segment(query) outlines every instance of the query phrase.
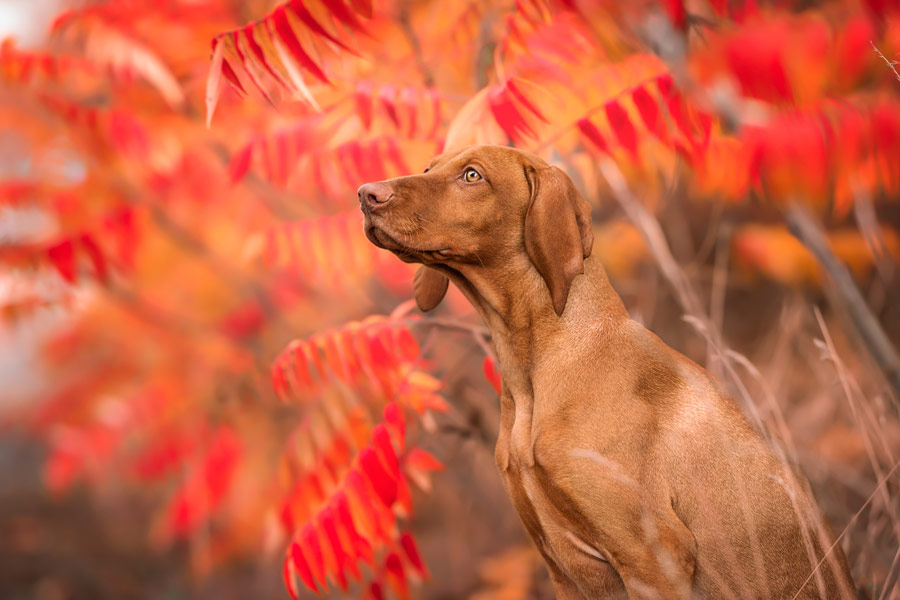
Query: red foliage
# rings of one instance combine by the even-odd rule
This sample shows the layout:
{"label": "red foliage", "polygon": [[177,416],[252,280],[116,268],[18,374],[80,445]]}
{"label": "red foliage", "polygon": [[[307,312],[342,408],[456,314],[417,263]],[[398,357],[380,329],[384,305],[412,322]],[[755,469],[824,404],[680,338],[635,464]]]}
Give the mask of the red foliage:
{"label": "red foliage", "polygon": [[[434,154],[469,143],[512,143],[566,167],[591,201],[599,206],[605,193],[597,163],[616,160],[639,197],[657,198],[676,186],[698,202],[728,200],[743,222],[733,244],[736,264],[787,284],[817,282],[816,270],[783,230],[753,223],[761,206],[768,212],[801,200],[838,226],[863,193],[881,207],[900,193],[900,86],[873,44],[890,60],[900,49],[900,19],[894,2],[762,3],[751,1],[632,3],[561,1],[373,3],[367,0],[149,2],[94,2],[60,16],[47,47],[26,52],[7,40],[0,48],[0,79],[6,85],[1,119],[16,148],[0,187],[0,207],[10,212],[36,210],[47,222],[0,240],[0,259],[27,289],[2,299],[4,318],[21,319],[26,307],[62,307],[70,318],[41,353],[48,374],[25,417],[51,448],[45,471],[48,488],[61,492],[80,481],[144,486],[161,507],[151,529],[158,539],[205,539],[211,564],[256,552],[264,538],[286,548],[282,575],[292,596],[302,584],[318,592],[355,583],[368,598],[411,596],[409,584],[429,576],[407,521],[413,510],[410,482],[427,491],[441,462],[416,444],[432,424],[430,412],[448,409],[415,336],[423,319],[372,316],[410,297],[413,268],[366,241],[354,194],[360,183],[419,172]],[[667,15],[673,40],[686,54],[666,63],[645,44],[646,24]],[[834,244],[859,273],[873,263],[859,232]],[[492,359],[484,359],[483,373],[499,395],[502,379]],[[884,246],[891,253],[897,237],[885,227]],[[267,515],[277,515],[276,535],[265,529]],[[617,245],[622,238],[597,238],[597,245]]]}

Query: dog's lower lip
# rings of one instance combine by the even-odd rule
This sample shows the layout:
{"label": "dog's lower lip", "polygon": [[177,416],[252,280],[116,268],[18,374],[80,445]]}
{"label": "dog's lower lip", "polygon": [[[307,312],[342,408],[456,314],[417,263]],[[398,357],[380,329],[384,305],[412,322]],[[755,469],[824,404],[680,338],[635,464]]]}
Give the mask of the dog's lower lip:
{"label": "dog's lower lip", "polygon": [[424,250],[405,247],[382,229],[374,226],[367,229],[368,237],[378,246],[391,251],[396,254],[408,257],[412,257],[416,254],[430,255],[436,255],[444,258],[448,258],[452,256],[452,252],[450,248],[445,248],[433,250]]}

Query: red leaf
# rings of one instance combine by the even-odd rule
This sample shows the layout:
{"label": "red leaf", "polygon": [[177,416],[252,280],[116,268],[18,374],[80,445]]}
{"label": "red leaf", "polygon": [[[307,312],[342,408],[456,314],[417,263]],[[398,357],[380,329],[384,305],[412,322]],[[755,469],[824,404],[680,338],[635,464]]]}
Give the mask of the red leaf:
{"label": "red leaf", "polygon": [[288,50],[302,67],[314,75],[324,83],[328,84],[330,83],[324,73],[320,68],[303,49],[293,30],[290,25],[286,12],[285,6],[281,4],[273,13],[270,22],[273,25],[278,36],[285,44]]}
{"label": "red leaf", "polygon": [[232,40],[232,44],[244,70],[244,71],[268,103],[272,104],[273,100],[248,63],[240,47],[241,30],[235,30],[231,32]]}
{"label": "red leaf", "polygon": [[257,299],[251,298],[226,314],[219,324],[220,330],[227,335],[238,339],[242,339],[257,334],[261,329],[265,323],[265,314],[262,307]]}
{"label": "red leaf", "polygon": [[709,0],[710,4],[715,12],[719,16],[725,16],[727,13],[729,0]]}
{"label": "red leaf", "polygon": [[118,242],[119,258],[127,267],[134,267],[134,256],[136,249],[138,238],[138,233],[135,222],[133,209],[128,206],[119,210],[113,217],[112,221],[114,229]]}
{"label": "red leaf", "polygon": [[372,446],[375,450],[387,468],[390,475],[395,480],[400,477],[399,468],[399,462],[389,434],[386,427],[382,424],[378,424],[373,430]]}
{"label": "red leaf", "polygon": [[251,142],[246,145],[236,154],[232,158],[229,164],[228,168],[229,182],[234,183],[243,179],[248,171],[253,153],[254,144]]}
{"label": "red leaf", "polygon": [[547,121],[542,114],[524,94],[520,89],[516,79],[512,78],[507,81],[506,86],[509,91],[516,100],[517,100],[526,108],[539,119],[547,124]]}
{"label": "red leaf", "polygon": [[316,502],[320,502],[326,498],[326,494],[321,482],[319,473],[313,471],[307,475],[307,481],[309,485],[309,490],[313,495]]}
{"label": "red leaf", "polygon": [[866,15],[859,15],[849,20],[839,35],[835,56],[838,62],[835,72],[841,73],[841,83],[848,86],[856,83],[859,75],[863,72],[867,64],[873,59],[874,54],[868,41],[877,39],[875,28],[871,20]]}
{"label": "red leaf", "polygon": [[517,100],[528,110],[540,119],[544,120],[543,116],[535,108],[524,96],[515,84],[513,79],[509,79],[501,85],[494,87],[488,94],[489,104],[492,114],[500,127],[514,141],[521,141],[526,137],[534,137],[534,131],[527,121],[524,112],[520,111],[513,99]]}
{"label": "red leaf", "polygon": [[408,88],[404,88],[401,92],[400,96],[409,117],[409,123],[407,135],[412,138],[415,134],[417,126],[417,101],[418,99],[415,90]]}
{"label": "red leaf", "polygon": [[263,51],[256,41],[253,34],[255,25],[252,22],[244,27],[243,34],[249,48],[258,62],[262,64],[270,75],[281,85],[286,88],[290,87],[286,81],[274,70],[267,60]]}
{"label": "red leaf", "polygon": [[208,500],[213,508],[217,507],[221,502],[229,489],[233,474],[241,453],[240,440],[231,428],[223,425],[217,430],[203,463],[204,480],[208,491]]}
{"label": "red leaf", "polygon": [[[606,142],[599,130],[588,118],[582,118],[577,123],[578,128],[583,135],[598,149],[603,152],[609,154],[609,150]],[[486,377],[490,380],[491,378],[488,372],[488,364],[490,359],[486,356],[484,368]],[[494,363],[490,362],[492,372],[494,371],[493,364]],[[498,393],[500,393],[499,386],[495,385]]]}
{"label": "red leaf", "polygon": [[371,127],[372,117],[372,98],[374,87],[370,82],[359,82],[356,87],[354,94],[354,100],[357,112],[360,116],[367,131]]}
{"label": "red leaf", "polygon": [[427,135],[427,139],[433,139],[437,134],[437,132],[441,124],[441,98],[439,90],[436,88],[431,88],[428,92],[432,100],[433,114],[433,119],[432,126]]}
{"label": "red leaf", "polygon": [[402,513],[406,518],[411,519],[413,515],[412,493],[405,477],[398,477],[397,482],[397,498],[396,503],[402,508]]}
{"label": "red leaf", "polygon": [[291,0],[288,5],[291,11],[308,27],[315,33],[331,41],[343,49],[355,55],[357,53],[351,49],[325,29],[312,15],[306,8],[304,4],[304,0]]}
{"label": "red leaf", "polygon": [[[342,550],[343,556],[343,564],[349,570],[351,575],[356,581],[360,581],[362,576],[357,561],[359,558],[359,553],[355,531],[351,533],[352,529],[348,529],[338,508],[337,495],[332,500],[329,510],[331,514],[331,526],[334,530],[334,535]],[[347,503],[345,497],[343,502]]]}
{"label": "red leaf", "polygon": [[290,547],[291,559],[298,574],[302,582],[310,589],[319,594],[319,589],[313,577],[312,571],[299,545],[295,541]]}
{"label": "red leaf", "polygon": [[273,365],[272,372],[272,382],[273,390],[278,397],[284,400],[286,397],[288,389],[283,368],[279,361]]}
{"label": "red leaf", "polygon": [[174,496],[167,511],[166,523],[169,531],[176,536],[185,537],[194,532],[196,528],[208,520],[221,504],[230,487],[241,449],[238,438],[230,428],[222,425],[217,431],[195,472],[188,478]]}
{"label": "red leaf", "polygon": [[685,136],[693,143],[694,141],[694,132],[687,115],[687,107],[680,92],[674,86],[673,81],[670,75],[666,74],[657,78],[657,85],[666,104],[669,113],[675,123]]}
{"label": "red leaf", "polygon": [[123,154],[130,155],[137,159],[145,158],[149,149],[149,139],[145,128],[135,118],[123,111],[114,110],[110,112],[107,123],[110,135],[114,146]]}
{"label": "red leaf", "polygon": [[[299,600],[299,590],[298,590],[290,567],[291,563],[290,558],[286,557],[283,566],[283,578],[287,589],[293,600]],[[293,544],[292,547],[297,545]]]}
{"label": "red leaf", "polygon": [[82,234],[80,240],[81,244],[88,255],[93,265],[96,277],[102,282],[106,282],[108,274],[105,258],[100,248],[92,237],[87,234]]}
{"label": "red leaf", "polygon": [[373,5],[372,0],[350,0],[350,2],[356,12],[361,15],[367,18],[372,18],[373,14]]}
{"label": "red leaf", "polygon": [[395,501],[397,497],[397,483],[396,479],[392,478],[376,455],[375,451],[370,448],[365,448],[360,453],[360,466],[362,471],[367,477],[371,483],[379,498],[386,507],[390,507]]}
{"label": "red leaf", "polygon": [[428,452],[419,448],[414,448],[405,456],[405,464],[421,471],[442,471],[445,467],[438,459]]}
{"label": "red leaf", "polygon": [[686,29],[687,19],[687,15],[683,0],[663,0],[664,7],[675,28],[682,30]]}
{"label": "red leaf", "polygon": [[402,600],[408,600],[409,596],[409,591],[404,569],[401,561],[399,557],[396,553],[390,553],[385,562],[386,573],[388,584],[397,596]]}
{"label": "red leaf", "polygon": [[669,145],[670,141],[665,123],[661,117],[661,113],[656,101],[643,86],[638,86],[632,94],[632,98],[644,123],[648,130],[661,140],[665,144]]}
{"label": "red leaf", "polygon": [[174,436],[170,434],[160,440],[153,440],[143,449],[134,461],[134,470],[139,477],[148,481],[153,481],[159,479],[184,462],[192,451],[194,446],[193,439],[184,435]]}
{"label": "red leaf", "polygon": [[310,523],[307,523],[298,535],[298,538],[302,544],[301,548],[303,552],[303,556],[307,558],[307,564],[310,570],[311,576],[320,584],[323,591],[327,591],[328,587],[325,578],[325,569],[322,551],[316,530]]}
{"label": "red leaf", "polygon": [[375,158],[372,152],[368,152],[359,142],[355,141],[341,146],[338,150],[338,156],[345,164],[344,170],[348,175],[349,181],[377,181],[381,179],[381,166]]}
{"label": "red leaf", "polygon": [[337,514],[337,519],[342,529],[346,531],[351,543],[356,559],[360,559],[370,565],[373,565],[373,554],[371,546],[367,540],[359,534],[353,521],[347,497],[343,491],[339,491],[335,497],[335,503]]}
{"label": "red leaf", "polygon": [[393,358],[391,354],[387,349],[384,342],[381,337],[376,334],[371,336],[369,342],[369,348],[373,366],[377,369],[389,369],[393,364]]}
{"label": "red leaf", "polygon": [[883,104],[873,109],[871,117],[872,131],[874,135],[876,161],[878,165],[883,184],[887,192],[896,194],[898,184],[900,184],[900,146],[900,112],[896,104]]}
{"label": "red leaf", "polygon": [[396,127],[400,126],[399,118],[396,109],[396,90],[394,86],[390,84],[381,87],[378,93],[378,97],[386,113]]}
{"label": "red leaf", "polygon": [[333,373],[341,380],[349,380],[349,375],[345,362],[338,347],[334,333],[324,336],[322,349],[324,353],[326,362]]}
{"label": "red leaf", "polygon": [[618,141],[628,152],[637,158],[637,136],[636,131],[628,116],[628,114],[616,100],[612,100],[606,104],[605,109],[606,114],[611,127]]}
{"label": "red leaf", "polygon": [[787,21],[774,19],[738,29],[736,34],[729,38],[724,53],[729,66],[740,84],[744,95],[756,97],[765,100],[793,100],[793,94],[784,65],[784,52],[789,46],[790,26]]}
{"label": "red leaf", "polygon": [[47,483],[47,487],[54,492],[61,492],[67,489],[81,472],[83,467],[83,461],[82,457],[69,449],[62,449],[58,448],[52,452],[45,462],[44,473],[44,477]]}
{"label": "red leaf", "polygon": [[409,168],[400,152],[396,139],[392,137],[387,139],[386,144],[386,152],[388,157],[402,175],[410,172]]}
{"label": "red leaf", "polygon": [[349,494],[358,501],[362,509],[365,514],[365,518],[371,521],[375,535],[380,539],[386,539],[387,535],[384,525],[377,517],[376,508],[372,503],[372,499],[368,490],[365,479],[358,469],[353,469],[348,474],[346,480],[346,489]]}
{"label": "red leaf", "polygon": [[383,413],[384,418],[387,423],[396,433],[396,438],[400,449],[402,452],[405,435],[405,423],[402,411],[396,402],[390,402],[385,407]]}
{"label": "red leaf", "polygon": [[222,65],[222,70],[225,77],[233,87],[240,91],[241,94],[246,94],[246,91],[230,64],[226,61],[223,60]]}
{"label": "red leaf", "polygon": [[527,135],[532,135],[533,131],[524,121],[506,92],[504,85],[489,92],[489,100],[491,111],[498,124],[509,137],[515,141],[521,139],[523,133]]}
{"label": "red leaf", "polygon": [[343,0],[323,0],[323,3],[334,16],[340,21],[347,25],[351,28],[361,33],[367,33],[360,22],[346,6]]}
{"label": "red leaf", "polygon": [[428,575],[427,568],[422,560],[418,549],[414,539],[409,533],[404,532],[400,538],[400,543],[409,562],[416,570],[423,579],[427,579]]}
{"label": "red leaf", "polygon": [[327,373],[324,361],[317,345],[313,344],[306,344],[305,347],[307,356],[310,362],[314,367],[319,378],[324,380],[327,376]]}
{"label": "red leaf", "polygon": [[338,585],[342,591],[347,591],[347,579],[344,570],[348,563],[348,558],[338,537],[330,504],[329,506],[322,510],[319,517],[319,521],[325,534],[326,539],[330,548],[334,555],[336,562],[336,568],[333,574],[337,580]]}
{"label": "red leaf", "polygon": [[502,393],[501,375],[494,362],[489,356],[486,356],[483,362],[483,371],[487,380],[491,383],[498,395]]}
{"label": "red leaf", "polygon": [[292,372],[301,389],[311,390],[315,387],[309,369],[306,352],[305,348],[307,344],[300,344],[290,353],[292,368]]}
{"label": "red leaf", "polygon": [[364,150],[361,147],[361,159],[366,170],[371,173],[372,177],[367,178],[367,181],[376,181],[388,178],[388,172],[386,164],[381,154],[379,144],[377,140],[373,140],[367,144]]}
{"label": "red leaf", "polygon": [[64,279],[73,284],[76,282],[76,270],[74,248],[73,240],[67,239],[49,247],[46,251],[49,259],[53,264]]}
{"label": "red leaf", "polygon": [[396,333],[397,346],[401,357],[408,362],[414,362],[420,357],[420,350],[419,345],[410,331],[406,329],[399,329]]}

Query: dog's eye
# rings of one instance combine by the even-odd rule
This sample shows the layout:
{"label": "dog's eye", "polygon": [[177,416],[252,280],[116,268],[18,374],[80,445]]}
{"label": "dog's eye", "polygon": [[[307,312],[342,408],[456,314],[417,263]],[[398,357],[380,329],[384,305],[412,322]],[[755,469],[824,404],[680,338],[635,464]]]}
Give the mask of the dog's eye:
{"label": "dog's eye", "polygon": [[473,168],[468,168],[464,173],[463,177],[466,182],[474,182],[479,181],[482,177],[480,173]]}

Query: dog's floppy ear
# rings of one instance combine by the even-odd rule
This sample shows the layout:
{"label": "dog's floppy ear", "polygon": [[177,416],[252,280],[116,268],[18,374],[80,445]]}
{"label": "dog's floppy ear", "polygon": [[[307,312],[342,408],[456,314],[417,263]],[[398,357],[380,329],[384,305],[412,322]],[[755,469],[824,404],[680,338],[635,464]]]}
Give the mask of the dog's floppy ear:
{"label": "dog's floppy ear", "polygon": [[445,295],[448,288],[449,280],[444,274],[423,265],[419,267],[414,277],[413,286],[414,295],[416,303],[419,309],[425,312],[429,311],[437,307]]}
{"label": "dog's floppy ear", "polygon": [[591,224],[590,206],[581,196],[567,175],[556,167],[537,168],[526,164],[525,171],[531,190],[531,197],[525,220],[524,231],[525,249],[532,262],[547,284],[555,312],[560,317],[565,307],[571,284],[575,276],[584,272],[583,260],[591,254],[593,235]]}

